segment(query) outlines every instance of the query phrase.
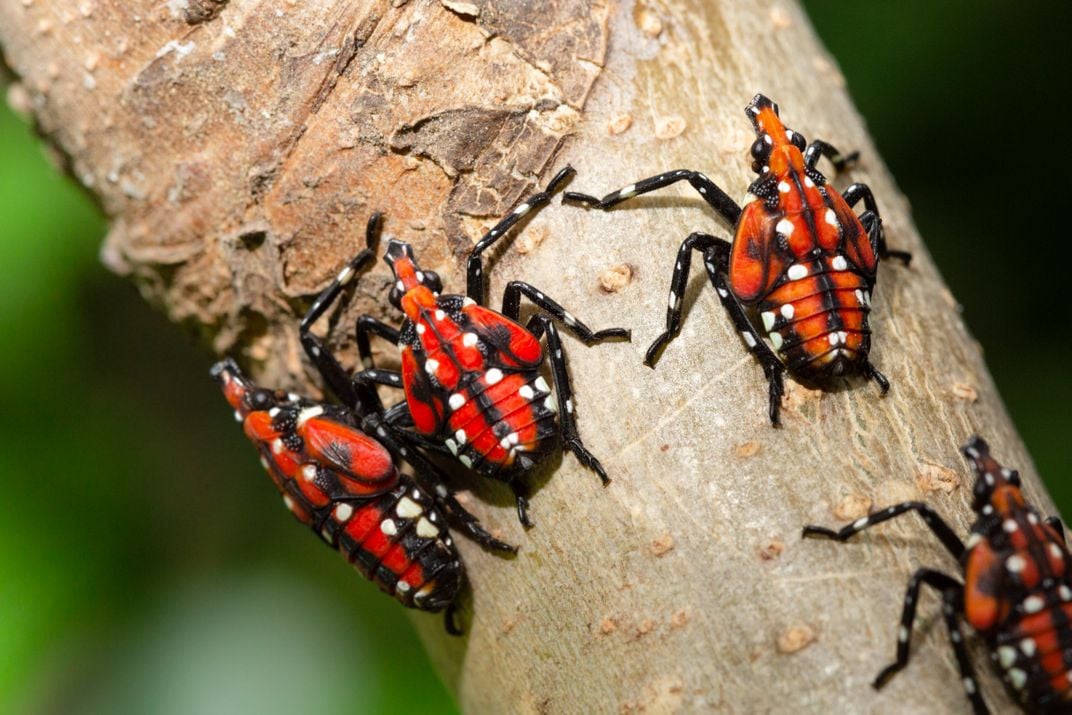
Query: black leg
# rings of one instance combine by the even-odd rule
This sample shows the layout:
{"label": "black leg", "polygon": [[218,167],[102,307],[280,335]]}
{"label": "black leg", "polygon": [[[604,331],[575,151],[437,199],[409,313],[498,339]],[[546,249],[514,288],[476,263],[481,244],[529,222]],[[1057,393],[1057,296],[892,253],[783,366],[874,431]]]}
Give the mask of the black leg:
{"label": "black leg", "polygon": [[570,331],[588,346],[609,338],[623,338],[629,341],[631,334],[627,328],[612,328],[594,332],[559,304],[531,285],[520,281],[511,281],[504,290],[501,313],[512,320],[518,321],[520,312],[520,296],[524,295],[539,308],[562,322]]}
{"label": "black leg", "polygon": [[679,248],[671,281],[666,318],[666,328],[649,347],[646,353],[644,364],[650,367],[654,367],[666,345],[679,334],[685,294],[691,265],[692,251],[699,251],[705,253],[719,243],[724,241],[708,234],[696,232],[689,235]]}
{"label": "black leg", "polygon": [[527,490],[523,484],[516,480],[511,480],[510,486],[515,498],[518,518],[523,527],[530,528],[534,525],[528,514],[528,510],[529,504]]}
{"label": "black leg", "polygon": [[306,353],[318,370],[332,392],[345,404],[354,408],[360,397],[352,385],[346,372],[326,347],[323,341],[311,332],[312,325],[326,312],[357,273],[375,260],[371,247],[376,241],[381,224],[382,214],[374,213],[369,219],[366,230],[366,248],[361,251],[345,266],[331,283],[318,295],[301,321],[299,328],[300,341]]}
{"label": "black leg", "polygon": [[705,255],[704,264],[710,279],[723,306],[729,314],[736,328],[747,346],[760,363],[768,382],[769,392],[769,417],[773,425],[778,425],[781,401],[784,391],[783,375],[785,368],[782,362],[763,340],[749,319],[744,307],[729,288],[727,275],[731,245],[724,241],[719,241]]}
{"label": "black leg", "polygon": [[869,360],[865,360],[862,369],[864,375],[876,381],[880,387],[881,393],[884,395],[889,391],[890,385],[888,378],[875,367]]}
{"label": "black leg", "polygon": [[559,411],[559,427],[563,450],[571,451],[583,465],[596,472],[605,486],[611,482],[598,459],[584,447],[576,426],[572,393],[560,337],[554,322],[549,316],[539,314],[530,319],[528,327],[537,338],[546,332],[548,356],[552,372]]}
{"label": "black leg", "polygon": [[861,222],[868,232],[873,250],[879,259],[896,258],[907,266],[911,260],[911,253],[898,250],[891,250],[887,247],[877,204],[869,187],[865,184],[856,183],[849,186],[842,195],[850,208],[863,199],[866,211],[860,215]]}
{"label": "black leg", "polygon": [[444,624],[446,632],[450,635],[455,636],[460,636],[464,634],[463,629],[457,624],[457,617],[458,607],[456,603],[452,603],[444,610]]}
{"label": "black leg", "polygon": [[725,219],[731,226],[736,224],[741,214],[741,208],[721,189],[702,173],[689,170],[676,170],[644,179],[611,193],[600,199],[579,192],[566,192],[563,200],[579,203],[592,208],[606,209],[634,196],[656,190],[680,181],[686,180],[700,193],[701,197]]}
{"label": "black leg", "polygon": [[843,156],[837,148],[823,140],[816,140],[810,143],[804,153],[804,161],[807,168],[814,168],[820,157],[824,156],[831,161],[835,169],[839,173],[853,166],[859,158],[859,152],[854,152]]}
{"label": "black leg", "polygon": [[959,559],[965,551],[964,544],[943,519],[935,513],[931,507],[921,502],[903,502],[857,520],[837,531],[817,526],[804,526],[802,536],[832,539],[843,542],[861,531],[910,511],[916,511],[953,557]]}
{"label": "black leg", "polygon": [[534,209],[538,210],[549,203],[553,195],[576,171],[570,166],[566,166],[554,176],[544,191],[538,193],[526,199],[490,230],[479,240],[470,253],[467,263],[467,296],[480,305],[484,305],[484,277],[481,254],[498,240],[524,216]]}
{"label": "black leg", "polygon": [[364,314],[358,317],[355,328],[356,342],[360,359],[364,368],[373,368],[373,363],[369,335],[370,334],[379,336],[397,346],[399,338],[399,330],[367,314]]}

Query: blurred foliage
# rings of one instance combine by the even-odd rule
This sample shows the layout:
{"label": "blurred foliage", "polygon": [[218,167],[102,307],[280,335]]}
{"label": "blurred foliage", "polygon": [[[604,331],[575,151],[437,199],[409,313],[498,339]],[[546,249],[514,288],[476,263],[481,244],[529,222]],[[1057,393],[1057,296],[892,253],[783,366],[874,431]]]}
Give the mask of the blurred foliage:
{"label": "blurred foliage", "polygon": [[[5,494],[0,510],[0,712],[128,713],[453,712],[448,696],[431,671],[401,609],[351,572],[285,515],[205,374],[211,357],[144,304],[132,287],[103,271],[95,257],[106,227],[85,195],[48,165],[30,132],[5,109],[0,114],[0,329],[9,347],[0,353],[0,427]],[[1072,509],[1072,484],[1060,476],[1068,459],[1070,314],[1063,306],[1067,146],[1061,90],[1050,83],[1070,65],[1064,36],[1069,5],[1062,3],[849,3],[806,1],[819,32],[839,62],[880,150],[911,202],[919,226],[985,352],[994,377],[1044,477],[1067,515]],[[741,88],[741,102],[757,88]]]}

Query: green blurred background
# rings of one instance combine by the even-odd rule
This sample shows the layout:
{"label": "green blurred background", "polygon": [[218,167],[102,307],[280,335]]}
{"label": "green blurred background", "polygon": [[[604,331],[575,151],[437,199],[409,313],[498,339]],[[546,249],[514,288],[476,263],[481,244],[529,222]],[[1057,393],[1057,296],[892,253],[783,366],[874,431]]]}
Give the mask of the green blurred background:
{"label": "green blurred background", "polygon": [[[210,355],[146,305],[130,285],[106,272],[96,259],[105,224],[85,196],[48,166],[34,136],[5,108],[0,111],[0,330],[8,347],[0,353],[1,434],[0,469],[5,485],[0,515],[0,711],[41,713],[454,712],[449,697],[433,675],[401,610],[360,579],[287,518],[206,374]],[[1066,279],[1068,134],[1067,119],[1069,3],[896,2],[856,3],[811,1],[806,3],[819,32],[839,62],[881,152],[912,204],[918,225],[980,343],[1010,411],[1064,514],[1072,513],[1072,487],[1063,475],[1068,460],[1070,311],[1062,308]]]}

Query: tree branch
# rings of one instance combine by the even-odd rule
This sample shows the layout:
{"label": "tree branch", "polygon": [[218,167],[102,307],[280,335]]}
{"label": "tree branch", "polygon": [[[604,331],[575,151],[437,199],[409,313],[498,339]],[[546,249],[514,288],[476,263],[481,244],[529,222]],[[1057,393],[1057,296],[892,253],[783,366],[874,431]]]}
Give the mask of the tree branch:
{"label": "tree branch", "polygon": [[[732,194],[743,194],[750,180],[747,151],[753,137],[742,108],[757,90],[775,99],[792,129],[863,155],[851,179],[869,182],[881,204],[890,246],[914,252],[912,268],[883,264],[874,301],[875,362],[894,382],[887,398],[857,379],[820,394],[790,381],[780,430],[768,426],[764,377],[699,275],[689,284],[686,327],[653,371],[642,366],[643,349],[660,331],[675,249],[691,230],[731,233],[695,196],[670,191],[606,214],[553,205],[496,255],[490,293],[497,296],[508,279],[523,278],[545,289],[594,327],[632,326],[635,344],[568,345],[582,435],[615,481],[606,489],[570,456],[544,475],[531,505],[537,526],[526,534],[517,526],[506,492],[480,481],[469,505],[522,552],[508,562],[461,542],[473,588],[468,637],[447,639],[437,618],[416,617],[435,662],[466,711],[579,712],[719,708],[720,712],[899,710],[967,711],[944,634],[919,640],[911,665],[877,695],[869,681],[893,655],[902,589],[912,567],[920,563],[955,572],[957,567],[921,526],[905,519],[843,546],[798,540],[803,523],[837,524],[893,502],[923,498],[966,533],[971,489],[956,449],[972,432],[984,433],[1004,462],[1022,469],[1029,497],[1052,509],[971,339],[844,91],[843,80],[798,7],[789,3],[669,0],[634,6],[567,0],[561,3],[413,2],[144,2],[37,0],[0,6],[0,40],[43,134],[112,220],[103,260],[136,282],[173,320],[196,326],[220,352],[240,353],[266,383],[318,392],[297,342],[297,317],[313,295],[360,246],[368,213],[384,210],[387,232],[404,236],[451,290],[463,286],[460,258],[486,226],[567,161],[579,169],[572,188],[598,194],[666,169],[700,169]],[[334,341],[352,349],[349,327],[359,311],[396,318],[386,303],[387,270],[381,266],[363,278]],[[995,708],[1009,703],[983,657],[976,657],[985,695]]]}

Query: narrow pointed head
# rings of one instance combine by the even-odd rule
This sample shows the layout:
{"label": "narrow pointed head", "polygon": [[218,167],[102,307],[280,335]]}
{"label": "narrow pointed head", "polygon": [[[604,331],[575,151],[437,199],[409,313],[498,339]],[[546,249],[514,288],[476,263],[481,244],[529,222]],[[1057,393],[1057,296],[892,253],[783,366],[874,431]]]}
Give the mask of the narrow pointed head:
{"label": "narrow pointed head", "polygon": [[745,110],[752,123],[757,137],[750,150],[753,159],[752,168],[755,173],[760,174],[771,172],[780,173],[791,164],[796,165],[795,157],[799,157],[805,146],[805,140],[803,136],[785,127],[780,120],[778,106],[763,94],[756,94]]}
{"label": "narrow pointed head", "polygon": [[417,303],[426,304],[430,296],[434,304],[434,299],[442,290],[441,281],[437,273],[420,269],[414,258],[410,244],[389,238],[384,256],[384,260],[391,268],[395,278],[395,282],[388,296],[392,305],[409,313],[403,306],[403,298],[409,294]]}
{"label": "narrow pointed head", "polygon": [[212,366],[210,374],[220,386],[228,402],[235,411],[237,417],[244,419],[250,412],[266,410],[288,401],[287,395],[258,387],[243,374],[233,359],[227,358]]}
{"label": "narrow pointed head", "polygon": [[1012,505],[1022,505],[1021,482],[1018,472],[1002,466],[991,456],[987,443],[978,436],[971,438],[961,451],[972,464],[976,475],[976,482],[974,487],[972,508],[981,514],[1003,513]]}

